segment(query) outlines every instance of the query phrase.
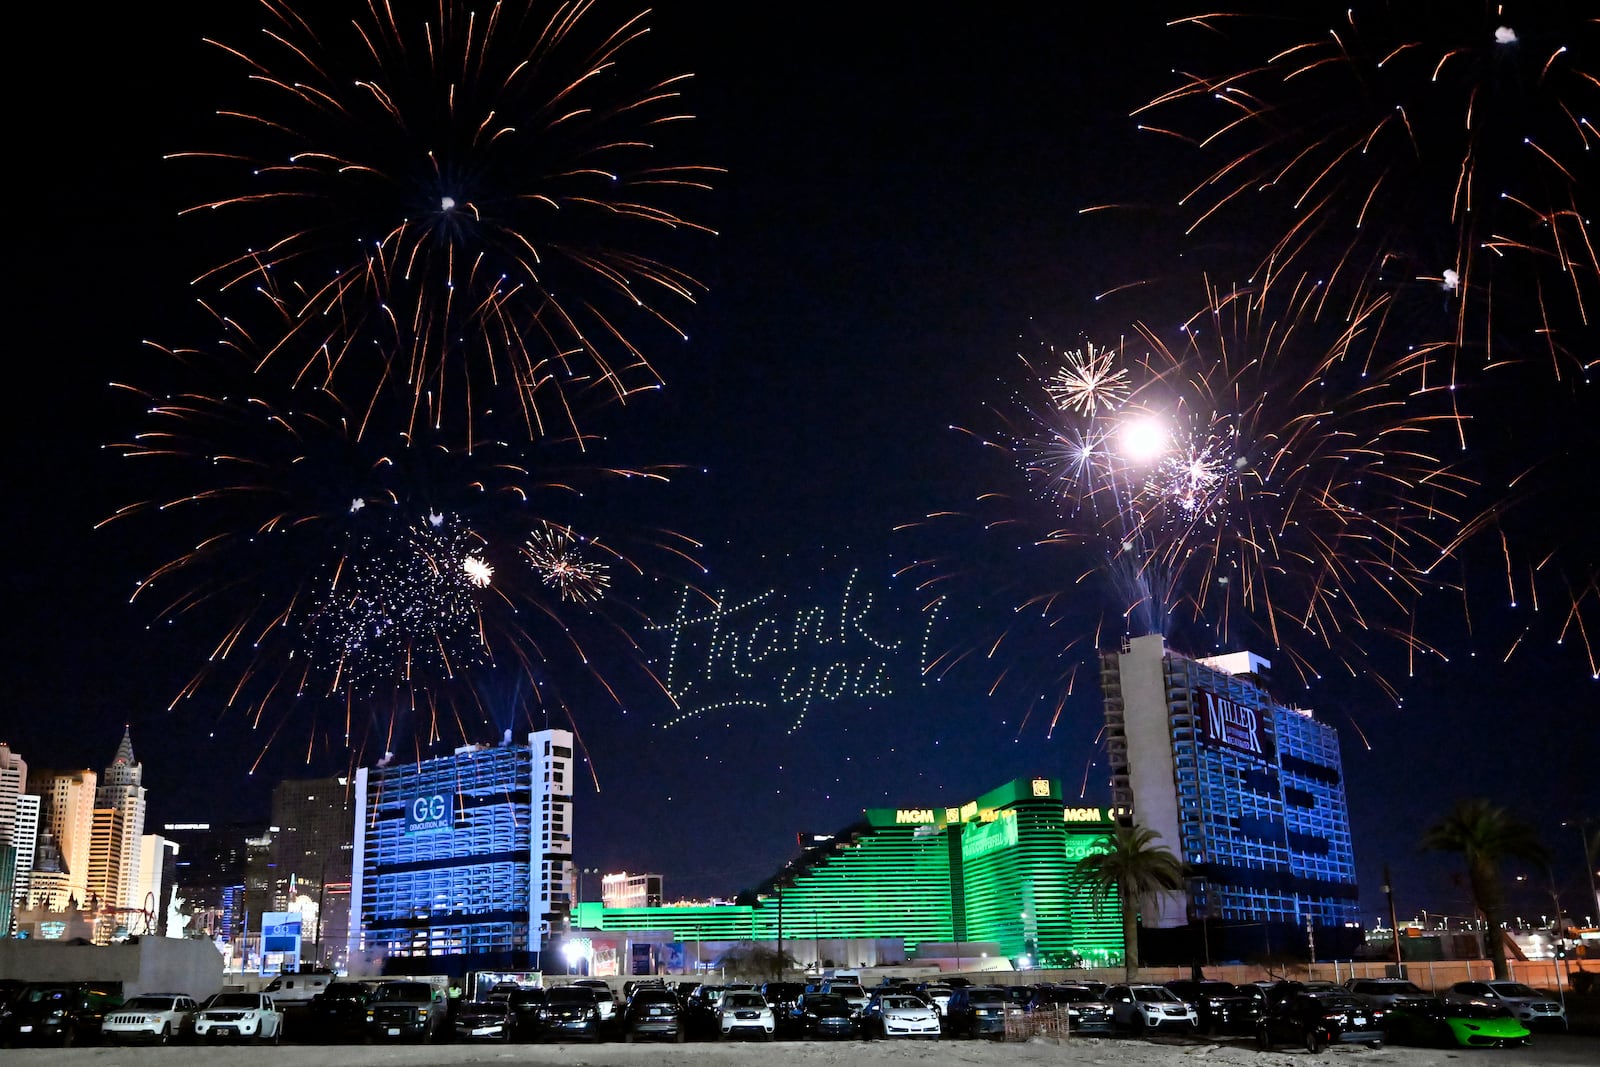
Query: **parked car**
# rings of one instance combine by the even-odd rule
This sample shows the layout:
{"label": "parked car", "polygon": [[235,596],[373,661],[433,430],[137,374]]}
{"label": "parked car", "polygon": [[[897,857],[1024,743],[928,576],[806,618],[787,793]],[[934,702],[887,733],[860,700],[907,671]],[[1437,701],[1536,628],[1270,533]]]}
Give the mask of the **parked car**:
{"label": "parked car", "polygon": [[1478,1001],[1505,1007],[1521,1022],[1531,1030],[1543,1027],[1566,1029],[1568,1024],[1564,1008],[1558,1000],[1523,983],[1503,980],[1467,981],[1455,983],[1444,995],[1444,1001],[1455,1003]]}
{"label": "parked car", "polygon": [[1263,1051],[1281,1044],[1299,1044],[1314,1054],[1335,1043],[1362,1043],[1374,1048],[1380,1047],[1384,1040],[1385,1012],[1345,992],[1298,992],[1274,1002],[1259,1020],[1257,1027],[1257,1044]]}
{"label": "parked car", "polygon": [[760,992],[752,990],[727,991],[720,1000],[718,1007],[719,1035],[724,1039],[751,1037],[767,1040],[773,1039],[776,1032],[775,1011]]}
{"label": "parked car", "polygon": [[1379,1008],[1391,1009],[1415,1005],[1425,1006],[1436,1002],[1438,998],[1405,979],[1391,978],[1352,978],[1345,983],[1345,988],[1354,995]]}
{"label": "parked car", "polygon": [[1006,1015],[1014,1009],[1002,988],[991,986],[965,986],[956,988],[951,995],[946,1012],[946,1024],[951,1036],[970,1038],[1004,1036]]}
{"label": "parked car", "polygon": [[306,1031],[320,1040],[337,1042],[358,1039],[364,1035],[367,1022],[366,1012],[376,988],[375,983],[360,981],[336,981],[317,993],[306,1006],[303,1016]]}
{"label": "parked car", "polygon": [[798,1028],[804,1036],[815,1038],[855,1037],[859,1035],[859,1015],[844,998],[836,994],[808,992],[800,996],[793,1013],[798,1021]]}
{"label": "parked car", "polygon": [[803,983],[795,982],[775,981],[766,983],[759,989],[773,1010],[778,1036],[784,1036],[795,1026],[792,1013],[796,1002],[805,989]]}
{"label": "parked car", "polygon": [[446,1030],[448,1008],[444,989],[426,981],[400,979],[380,983],[374,991],[366,1009],[366,1036],[375,1040],[432,1042]]}
{"label": "parked car", "polygon": [[1147,1031],[1170,1032],[1192,1032],[1198,1028],[1198,1017],[1193,1007],[1164,986],[1151,984],[1120,984],[1108,987],[1104,997],[1111,1008],[1113,1029],[1140,1034]]}
{"label": "parked car", "polygon": [[822,992],[842,996],[856,1012],[865,1008],[870,996],[858,980],[846,980],[833,979],[823,985]]}
{"label": "parked car", "polygon": [[1453,1047],[1509,1047],[1527,1044],[1531,1033],[1506,1007],[1479,1001],[1447,1002],[1435,997],[1420,1001],[1406,1002],[1390,1010],[1384,1020],[1386,1039],[1394,1044]]}
{"label": "parked car", "polygon": [[611,1029],[620,1016],[621,1009],[616,996],[608,982],[602,979],[578,979],[570,983],[574,986],[588,988],[597,992],[595,1002],[600,1014],[602,1028]]}
{"label": "parked car", "polygon": [[184,1040],[192,1036],[191,1019],[200,1006],[193,998],[182,994],[144,994],[135,997],[107,1013],[102,1022],[101,1035],[107,1044],[150,1043],[164,1045],[176,1040]]}
{"label": "parked car", "polygon": [[546,1002],[540,1014],[538,1036],[542,1038],[575,1038],[592,1042],[601,1040],[602,1034],[601,1009],[598,999],[603,995],[591,988],[573,985],[551,987],[546,992]]}
{"label": "parked car", "polygon": [[122,1003],[117,988],[108,984],[77,982],[32,982],[22,987],[14,994],[8,1010],[0,1024],[0,1045],[48,1045],[69,1046],[96,1043],[100,1040],[104,1017]]}
{"label": "parked car", "polygon": [[1035,987],[1026,1008],[1028,1012],[1051,1011],[1065,1011],[1068,1016],[1068,1034],[1110,1033],[1113,1028],[1110,1005],[1087,985],[1043,985]]}
{"label": "parked car", "polygon": [[458,1041],[479,1041],[488,1040],[509,1042],[515,1034],[517,1016],[511,1006],[509,993],[499,997],[491,996],[488,1000],[463,1002],[456,1010],[451,1030]]}
{"label": "parked car", "polygon": [[684,1010],[684,1021],[691,1039],[697,1038],[706,1039],[714,1037],[717,1031],[716,1004],[727,987],[721,984],[701,983],[691,990],[686,999],[681,1000]]}
{"label": "parked car", "polygon": [[897,991],[879,991],[874,993],[858,1018],[862,1036],[869,1038],[925,1038],[937,1040],[942,1032],[940,1016],[930,1003],[913,993]]}
{"label": "parked car", "polygon": [[937,1012],[944,1018],[950,998],[955,988],[947,983],[937,982],[935,983],[923,983],[917,986],[917,992],[931,1003]]}
{"label": "parked car", "polygon": [[539,987],[520,987],[506,998],[514,1019],[514,1036],[516,1040],[523,1041],[535,1039],[540,1035],[542,1027],[542,1014],[547,1004],[546,990]]}
{"label": "parked car", "polygon": [[1195,1009],[1198,1030],[1207,1033],[1223,1033],[1232,1032],[1253,1033],[1261,1012],[1261,1000],[1232,983],[1218,980],[1174,980],[1166,983],[1167,988]]}
{"label": "parked car", "polygon": [[622,1038],[627,1043],[643,1037],[654,1037],[680,1042],[686,1041],[687,1033],[682,1006],[673,992],[663,988],[640,988],[629,1001],[621,1020]]}
{"label": "parked car", "polygon": [[196,1041],[243,1041],[280,1043],[283,1035],[283,1014],[271,997],[263,993],[223,992],[210,997],[193,1016],[193,1034]]}

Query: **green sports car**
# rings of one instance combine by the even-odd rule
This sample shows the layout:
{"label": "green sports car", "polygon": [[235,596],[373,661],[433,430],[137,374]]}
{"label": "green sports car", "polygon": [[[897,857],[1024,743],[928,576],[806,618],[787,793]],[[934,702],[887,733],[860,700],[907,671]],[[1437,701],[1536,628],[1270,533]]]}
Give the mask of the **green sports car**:
{"label": "green sports car", "polygon": [[1386,1021],[1388,1041],[1397,1044],[1461,1047],[1512,1047],[1528,1043],[1530,1031],[1504,1007],[1483,1002],[1448,1003],[1433,1000],[1425,1003],[1414,1003],[1392,1011]]}

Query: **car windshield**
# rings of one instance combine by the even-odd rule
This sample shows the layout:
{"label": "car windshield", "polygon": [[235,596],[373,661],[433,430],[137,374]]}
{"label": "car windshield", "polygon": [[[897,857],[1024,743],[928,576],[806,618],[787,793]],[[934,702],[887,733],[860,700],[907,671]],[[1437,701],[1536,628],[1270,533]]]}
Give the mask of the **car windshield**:
{"label": "car windshield", "polygon": [[968,990],[968,999],[973,1003],[991,1004],[1006,1000],[1006,993],[998,988],[985,988],[976,988]]}
{"label": "car windshield", "polygon": [[1061,987],[1047,991],[1052,1002],[1065,1003],[1096,1001],[1100,999],[1093,991],[1085,987]]}
{"label": "car windshield", "polygon": [[166,1011],[173,1010],[174,998],[161,996],[145,995],[135,997],[124,1004],[123,1008],[128,1010],[145,1011]]}
{"label": "car windshield", "polygon": [[419,982],[389,982],[379,987],[372,999],[380,1001],[406,1001],[411,1002],[432,1000],[432,988],[428,984]]}
{"label": "car windshield", "polygon": [[914,997],[906,996],[893,996],[884,998],[882,1004],[887,1009],[921,1009],[927,1007],[924,1003]]}
{"label": "car windshield", "polygon": [[328,1000],[349,999],[360,999],[364,992],[362,986],[349,984],[334,984],[329,986],[322,992],[321,996]]}
{"label": "car windshield", "polygon": [[846,1008],[847,1004],[843,997],[833,994],[812,995],[806,999],[806,1007],[811,1010],[820,1010],[827,1009],[834,1010]]}
{"label": "car windshield", "polygon": [[727,994],[723,999],[723,1004],[737,1008],[761,1008],[767,1006],[763,997],[759,994],[743,993]]}
{"label": "car windshield", "polygon": [[573,1003],[592,1004],[594,1000],[594,990],[583,987],[568,986],[550,989],[547,995],[550,1003]]}
{"label": "car windshield", "polygon": [[1156,1002],[1177,1001],[1179,998],[1169,990],[1159,987],[1134,988],[1132,992],[1135,999],[1142,1002]]}
{"label": "car windshield", "polygon": [[1512,982],[1494,982],[1489,984],[1490,989],[1502,997],[1524,998],[1535,998],[1541,995],[1535,990],[1525,984]]}
{"label": "car windshield", "polygon": [[261,1006],[261,1002],[259,996],[255,994],[239,993],[223,993],[215,996],[206,1007],[213,1009],[255,1009]]}

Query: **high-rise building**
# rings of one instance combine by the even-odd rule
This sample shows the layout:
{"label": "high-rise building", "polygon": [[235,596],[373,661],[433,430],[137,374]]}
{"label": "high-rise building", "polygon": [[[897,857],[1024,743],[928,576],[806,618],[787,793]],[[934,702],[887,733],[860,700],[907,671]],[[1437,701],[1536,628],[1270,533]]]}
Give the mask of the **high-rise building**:
{"label": "high-rise building", "polygon": [[[354,849],[355,794],[353,782],[347,776],[330,778],[285,780],[274,789],[272,801],[272,863],[280,883],[294,883],[299,893],[311,896],[317,902],[316,921],[303,931],[302,960],[311,961],[342,958],[348,941],[349,888]],[[279,902],[285,910],[291,902],[286,898]]]}
{"label": "high-rise building", "polygon": [[448,756],[358,770],[355,782],[355,834],[350,907],[351,958],[385,958],[396,971],[419,966],[458,975],[474,969],[533,969],[569,912],[574,874],[571,861],[573,736],[569,731],[549,730],[529,734],[527,745],[464,746]]}
{"label": "high-rise building", "polygon": [[217,824],[197,822],[169,822],[162,825],[162,836],[176,844],[178,850],[173,865],[172,881],[185,909],[193,916],[188,928],[189,933],[203,933],[225,943],[231,943],[244,933],[241,924],[245,914],[243,893],[250,853],[247,841],[268,836],[268,828],[258,823],[237,823]]}
{"label": "high-rise building", "polygon": [[112,761],[99,781],[96,791],[90,891],[104,908],[142,908],[143,902],[135,899],[139,882],[140,840],[144,833],[146,790],[142,783],[142,765],[135,760],[129,731],[127,727]]}
{"label": "high-rise building", "polygon": [[[17,817],[19,799],[26,794],[27,780],[27,763],[4,743],[0,743],[0,937],[9,935],[12,928],[14,903],[22,888],[18,883],[18,869],[21,864],[21,850],[18,843]],[[28,846],[30,853],[33,847],[31,841]]]}
{"label": "high-rise building", "polygon": [[42,798],[34,794],[25,793],[17,797],[13,814],[11,840],[16,852],[14,863],[14,888],[12,896],[14,900],[25,900],[31,889],[31,876],[36,860],[37,841],[40,828],[40,815]]}
{"label": "high-rise building", "polygon": [[147,925],[138,931],[159,934],[166,934],[165,923],[174,869],[173,863],[180,847],[158,834],[144,834],[140,842],[139,882],[134,891],[137,906],[148,912]]}
{"label": "high-rise building", "polygon": [[286,780],[274,789],[272,800],[273,864],[281,875],[315,887],[329,880],[346,881],[351,870],[356,805],[353,784],[347,776],[317,779]]}
{"label": "high-rise building", "polygon": [[9,849],[0,863],[4,884],[0,892],[0,936],[10,934],[16,907],[26,903],[35,856],[39,828],[40,798],[28,792],[28,770],[26,762],[5,744],[0,742],[0,849]]}
{"label": "high-rise building", "polygon": [[[1193,922],[1252,924],[1255,929],[1317,927],[1338,931],[1357,921],[1357,886],[1338,734],[1307,711],[1278,704],[1266,690],[1267,661],[1248,653],[1196,660],[1169,650],[1160,634],[1130,639],[1119,651],[1102,652],[1101,673],[1114,803],[1131,807],[1135,823],[1151,830],[1195,872],[1186,889],[1145,902],[1144,926],[1173,927]],[[1332,950],[1340,938],[1317,936],[1318,944]]]}
{"label": "high-rise building", "polygon": [[70,903],[86,907],[89,897],[89,869],[98,776],[91,770],[84,769],[70,772],[41,771],[31,775],[31,790],[41,797],[41,831],[48,828],[53,838],[60,878],[52,879],[51,894],[64,894],[64,898],[52,901],[48,906],[57,910],[65,909]]}

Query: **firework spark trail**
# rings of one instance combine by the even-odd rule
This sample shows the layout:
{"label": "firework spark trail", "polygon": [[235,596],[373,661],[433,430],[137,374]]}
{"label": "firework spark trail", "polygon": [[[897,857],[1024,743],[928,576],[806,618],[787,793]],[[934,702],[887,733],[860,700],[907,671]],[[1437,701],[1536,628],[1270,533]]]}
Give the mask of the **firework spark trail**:
{"label": "firework spark trail", "polygon": [[196,282],[225,292],[261,294],[266,309],[233,314],[255,316],[261,361],[287,364],[302,384],[331,388],[356,402],[397,379],[461,441],[474,439],[474,420],[493,407],[518,410],[527,436],[574,436],[589,405],[625,399],[662,382],[634,326],[680,340],[686,336],[671,309],[692,303],[702,287],[663,258],[702,226],[678,214],[676,202],[707,188],[716,168],[671,162],[663,151],[679,123],[682,76],[659,78],[645,73],[643,15],[609,25],[588,1],[534,8],[513,2],[495,3],[485,15],[454,0],[418,16],[368,2],[320,4],[302,13],[280,0],[261,0],[265,24],[253,42],[215,45],[246,69],[238,105],[225,110],[221,148],[173,154],[207,170],[227,192],[187,210],[219,218],[213,231],[239,243]]}

